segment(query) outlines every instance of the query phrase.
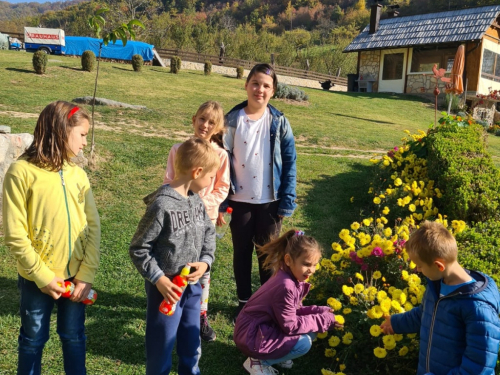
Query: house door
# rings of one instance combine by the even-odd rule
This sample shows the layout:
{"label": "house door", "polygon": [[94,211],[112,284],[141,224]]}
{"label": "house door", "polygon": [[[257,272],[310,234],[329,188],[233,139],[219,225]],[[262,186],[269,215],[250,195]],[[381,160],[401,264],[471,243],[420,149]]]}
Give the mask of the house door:
{"label": "house door", "polygon": [[383,50],[381,53],[381,63],[379,77],[379,85],[378,92],[389,92],[402,93],[404,92],[405,76],[405,70],[407,58],[407,49],[394,49],[392,50]]}

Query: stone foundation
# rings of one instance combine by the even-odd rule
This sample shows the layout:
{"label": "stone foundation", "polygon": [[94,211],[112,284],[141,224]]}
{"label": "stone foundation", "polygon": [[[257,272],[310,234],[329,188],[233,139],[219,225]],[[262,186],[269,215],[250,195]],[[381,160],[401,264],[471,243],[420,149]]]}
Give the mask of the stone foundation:
{"label": "stone foundation", "polygon": [[378,85],[380,66],[380,61],[381,51],[364,51],[360,53],[359,74],[359,79],[363,78],[366,79],[369,77],[374,80],[372,90],[374,92],[378,92]]}
{"label": "stone foundation", "polygon": [[[407,77],[407,83],[405,92],[409,94],[433,94],[434,88],[435,90],[436,80],[432,74],[408,74]],[[439,80],[438,87],[442,94],[445,92],[445,83]]]}

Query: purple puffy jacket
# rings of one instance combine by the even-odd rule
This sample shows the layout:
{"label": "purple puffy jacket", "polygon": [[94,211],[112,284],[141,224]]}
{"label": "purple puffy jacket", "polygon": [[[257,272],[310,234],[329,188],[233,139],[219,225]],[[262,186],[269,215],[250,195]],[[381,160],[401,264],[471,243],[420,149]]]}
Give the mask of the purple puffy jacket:
{"label": "purple puffy jacket", "polygon": [[277,274],[271,278],[254,293],[238,316],[234,332],[234,340],[237,346],[244,354],[257,359],[278,359],[289,353],[298,341],[300,335],[313,332],[324,332],[334,327],[335,317],[328,306],[302,306],[302,301],[309,291],[310,284],[303,282],[298,282],[289,271],[279,270]]}

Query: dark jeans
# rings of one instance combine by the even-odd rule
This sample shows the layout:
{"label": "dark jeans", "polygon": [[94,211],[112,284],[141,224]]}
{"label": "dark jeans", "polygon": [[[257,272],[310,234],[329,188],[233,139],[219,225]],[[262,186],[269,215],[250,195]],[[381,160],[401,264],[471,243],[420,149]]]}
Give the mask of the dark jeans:
{"label": "dark jeans", "polygon": [[57,331],[62,343],[64,367],[66,375],[86,375],[85,363],[86,341],[84,322],[85,322],[85,304],[73,302],[66,298],[60,298],[56,300],[41,291],[34,282],[25,279],[19,275],[18,286],[20,293],[20,303],[21,325],[19,337],[18,362],[17,375],[41,375],[41,359],[44,346],[49,338],[49,330],[51,313],[55,303],[57,307]]}
{"label": "dark jeans", "polygon": [[163,298],[156,286],[145,280],[145,286],[147,299],[146,336],[146,375],[169,375],[172,365],[172,353],[175,343],[178,343],[176,348],[179,359],[178,364],[178,375],[200,375],[198,364],[201,354],[200,321],[200,309],[201,287],[199,283],[187,285],[176,307],[175,312],[172,316],[167,316],[158,311]]}
{"label": "dark jeans", "polygon": [[[229,206],[233,208],[230,225],[232,235],[233,247],[233,266],[236,283],[238,299],[242,302],[246,302],[252,294],[251,280],[252,266],[252,256],[256,245],[262,246],[275,236],[278,236],[281,230],[281,220],[277,214],[279,201],[262,204],[253,204],[233,201],[229,201]],[[259,258],[259,272],[261,285],[265,283],[271,276],[271,272],[263,269],[264,258]]]}

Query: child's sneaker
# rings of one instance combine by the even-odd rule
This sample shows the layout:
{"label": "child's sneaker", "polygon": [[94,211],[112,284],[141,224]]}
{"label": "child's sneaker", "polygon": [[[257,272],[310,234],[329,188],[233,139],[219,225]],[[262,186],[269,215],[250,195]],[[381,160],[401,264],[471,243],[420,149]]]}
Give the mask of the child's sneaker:
{"label": "child's sneaker", "polygon": [[281,362],[277,364],[279,366],[286,369],[291,369],[293,366],[293,361],[291,360],[287,360],[282,362]]}
{"label": "child's sneaker", "polygon": [[257,359],[255,359],[248,357],[246,361],[244,362],[243,366],[247,372],[248,371],[251,375],[278,375],[279,371],[270,366],[263,365],[261,361]]}
{"label": "child's sneaker", "polygon": [[216,335],[214,331],[211,327],[208,321],[207,313],[203,313],[205,314],[200,315],[200,335],[201,339],[207,342],[211,342],[216,340]]}

